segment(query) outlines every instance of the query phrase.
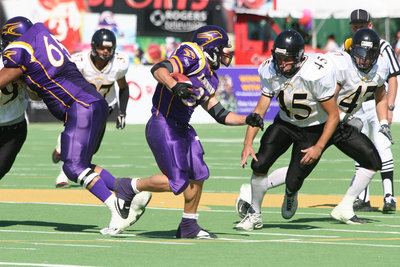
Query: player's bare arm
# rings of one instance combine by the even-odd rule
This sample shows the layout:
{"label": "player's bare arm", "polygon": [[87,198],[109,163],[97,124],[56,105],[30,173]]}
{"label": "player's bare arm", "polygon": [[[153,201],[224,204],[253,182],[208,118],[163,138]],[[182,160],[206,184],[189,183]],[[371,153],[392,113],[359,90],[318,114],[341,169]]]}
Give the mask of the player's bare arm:
{"label": "player's bare arm", "polygon": [[[388,86],[387,97],[388,107],[394,107],[395,105],[395,100],[397,95],[397,91],[398,85],[397,76],[393,76],[388,79]],[[388,112],[388,123],[390,124],[392,123],[393,115],[393,110],[389,109]]]}
{"label": "player's bare arm", "polygon": [[[177,81],[171,76],[171,72],[169,71],[167,67],[165,67],[162,65],[158,67],[157,66],[159,64],[163,62],[161,62],[156,65],[153,68],[157,67],[154,71],[153,74],[154,78],[159,82],[165,85],[169,88],[171,88],[177,84]],[[172,63],[172,73],[174,73],[178,72],[178,68],[179,69],[175,60],[165,60],[168,61],[171,65]]]}
{"label": "player's bare arm", "polygon": [[[240,115],[236,113],[226,110],[223,107],[215,96],[211,96],[208,101],[201,105],[209,113],[212,108],[216,108],[219,107],[219,109],[218,114],[215,114],[214,118],[220,114],[222,115],[224,112],[226,115],[223,124],[234,126],[241,125],[245,125],[246,123],[246,116],[244,115]],[[217,122],[220,122],[217,120],[216,118]]]}
{"label": "player's bare arm", "polygon": [[2,68],[0,71],[0,88],[2,88],[6,86],[7,84],[16,79],[23,73],[21,69],[19,68]]}
{"label": "player's bare arm", "polygon": [[384,86],[382,86],[377,88],[374,94],[376,103],[376,108],[377,114],[379,121],[386,120],[388,120],[388,108],[387,110],[388,104],[388,100],[386,96],[386,92]]}
{"label": "player's bare arm", "polygon": [[[259,127],[256,127],[248,126],[244,142],[244,147],[242,151],[242,158],[241,167],[245,168],[244,167],[247,163],[247,159],[250,154],[254,160],[258,161],[258,160],[252,147],[253,141],[259,130]],[[263,118],[270,105],[271,101],[271,98],[263,95],[262,94],[253,112],[258,114]]]}
{"label": "player's bare arm", "polygon": [[337,106],[334,98],[332,98],[327,101],[321,102],[319,103],[328,115],[328,118],[326,122],[322,133],[320,137],[315,145],[302,151],[304,153],[306,153],[300,162],[302,164],[311,164],[320,157],[324,148],[334,132],[336,128],[339,121],[339,114]]}

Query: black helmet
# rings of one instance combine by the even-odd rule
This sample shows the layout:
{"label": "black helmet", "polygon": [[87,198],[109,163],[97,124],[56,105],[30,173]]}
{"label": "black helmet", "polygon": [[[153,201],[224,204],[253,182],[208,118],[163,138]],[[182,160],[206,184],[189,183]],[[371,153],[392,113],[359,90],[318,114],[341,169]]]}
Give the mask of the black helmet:
{"label": "black helmet", "polygon": [[[113,32],[107,29],[102,28],[98,30],[93,34],[91,42],[91,47],[92,51],[91,52],[92,56],[96,57],[104,61],[107,61],[111,59],[114,55],[116,47],[116,38]],[[99,55],[97,51],[97,46],[102,46],[109,47],[111,48],[110,55],[110,56],[105,58],[103,55]]]}
{"label": "black helmet", "polygon": [[352,44],[350,48],[350,54],[354,62],[358,69],[366,73],[373,67],[377,60],[380,53],[380,39],[376,32],[371,29],[367,28],[362,28],[357,31],[354,35],[352,39]]}
{"label": "black helmet", "polygon": [[8,44],[14,41],[31,28],[33,25],[31,21],[25,17],[19,16],[7,20],[1,30],[1,50],[5,49]]}
{"label": "black helmet", "polygon": [[[297,31],[293,30],[285,30],[280,33],[276,38],[274,42],[273,49],[271,50],[273,58],[274,66],[275,70],[279,73],[285,76],[290,76],[296,72],[300,66],[302,60],[304,56],[304,41],[301,35]],[[290,57],[290,60],[293,60],[294,62],[291,69],[287,71],[285,71],[279,67],[279,62],[282,61],[281,56],[286,57]]]}
{"label": "black helmet", "polygon": [[211,67],[215,70],[219,68],[221,63],[226,66],[230,65],[232,59],[232,55],[224,52],[224,48],[230,48],[231,46],[228,35],[225,30],[218,26],[212,25],[207,25],[199,28],[194,32],[192,37],[192,41],[202,47],[203,51],[205,55],[211,63]]}

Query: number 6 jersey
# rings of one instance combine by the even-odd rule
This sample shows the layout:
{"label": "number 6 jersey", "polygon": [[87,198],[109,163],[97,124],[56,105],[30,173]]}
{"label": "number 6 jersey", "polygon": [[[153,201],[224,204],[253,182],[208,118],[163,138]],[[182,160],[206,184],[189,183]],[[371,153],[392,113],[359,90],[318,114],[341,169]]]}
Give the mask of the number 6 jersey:
{"label": "number 6 jersey", "polygon": [[272,58],[267,59],[259,68],[258,70],[262,86],[262,94],[271,98],[275,96],[280,106],[279,116],[283,120],[293,124],[299,127],[305,127],[317,125],[326,122],[328,115],[319,103],[328,100],[334,96],[336,85],[336,80],[334,68],[331,61],[322,54],[311,54],[306,54],[300,68],[292,77],[288,78],[276,72]]}
{"label": "number 6 jersey", "polygon": [[70,55],[63,45],[57,40],[54,37],[42,23],[36,23],[18,39],[7,46],[3,53],[3,62],[5,67],[10,68],[20,68],[23,72],[24,76],[21,76],[29,87],[37,93],[39,97],[43,99],[49,110],[57,119],[64,121],[68,110],[72,104],[76,102],[85,107],[89,107],[91,103],[103,98],[90,83],[88,83],[79,71],[74,63],[70,62]]}

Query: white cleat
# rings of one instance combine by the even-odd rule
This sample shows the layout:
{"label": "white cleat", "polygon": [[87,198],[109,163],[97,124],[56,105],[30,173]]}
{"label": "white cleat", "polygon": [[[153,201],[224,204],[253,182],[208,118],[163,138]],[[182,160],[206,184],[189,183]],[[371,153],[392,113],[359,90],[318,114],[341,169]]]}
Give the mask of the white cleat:
{"label": "white cleat", "polygon": [[136,194],[131,203],[131,204],[128,217],[129,225],[133,225],[143,214],[145,211],[145,209],[152,197],[152,193],[147,191],[143,191],[137,194]]}
{"label": "white cleat", "polygon": [[330,214],[333,219],[343,222],[350,225],[357,224],[365,224],[366,222],[362,219],[358,218],[351,209],[346,209],[342,207],[344,206],[338,205],[332,210],[331,214]]}
{"label": "white cleat", "polygon": [[263,226],[262,217],[261,213],[251,213],[249,212],[242,221],[237,224],[235,228],[238,230],[251,231],[255,229],[261,229]]}
{"label": "white cleat", "polygon": [[281,213],[283,218],[285,219],[289,219],[293,217],[297,209],[298,203],[297,197],[298,193],[297,192],[290,197],[285,193],[284,201],[282,206]]}
{"label": "white cleat", "polygon": [[120,234],[127,228],[135,223],[143,214],[147,205],[151,199],[152,195],[151,192],[144,191],[139,193],[135,195],[132,201],[125,201],[116,197],[115,200],[114,205],[111,211],[112,215],[110,223],[108,227],[101,230],[100,233],[104,235],[115,235]]}
{"label": "white cleat", "polygon": [[246,215],[251,205],[250,206],[251,200],[251,185],[249,184],[242,184],[240,189],[240,193],[237,199],[236,200],[235,206],[237,215],[241,218],[244,218]]}
{"label": "white cleat", "polygon": [[111,210],[111,220],[108,227],[107,228],[103,228],[100,232],[102,234],[109,235],[113,235],[121,233],[128,227],[130,226],[128,218],[129,217],[129,213],[131,202],[129,201],[125,201],[116,197],[115,196],[114,205],[110,208]]}

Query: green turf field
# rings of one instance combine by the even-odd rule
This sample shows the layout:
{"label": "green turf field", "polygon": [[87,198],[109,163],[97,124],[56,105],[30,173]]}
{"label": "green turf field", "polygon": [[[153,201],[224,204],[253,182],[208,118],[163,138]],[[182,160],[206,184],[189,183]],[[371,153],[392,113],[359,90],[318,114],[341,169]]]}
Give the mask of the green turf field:
{"label": "green turf field", "polygon": [[[229,127],[218,125],[194,125],[199,135],[206,153],[205,158],[210,169],[211,177],[205,184],[199,220],[201,226],[218,235],[218,240],[182,240],[173,238],[182,213],[182,203],[170,205],[182,200],[172,195],[160,202],[154,194],[144,216],[121,236],[101,236],[98,231],[109,223],[110,215],[105,205],[90,204],[93,199],[89,192],[82,192],[81,199],[70,200],[68,196],[76,195],[83,189],[77,186],[67,189],[55,189],[55,182],[60,166],[52,163],[51,154],[62,125],[53,123],[45,124],[29,124],[27,139],[12,169],[0,182],[0,265],[13,266],[322,266],[398,266],[400,262],[400,202],[397,213],[388,215],[381,212],[383,200],[380,174],[376,175],[371,184],[371,203],[377,210],[373,212],[358,212],[359,217],[368,220],[366,225],[345,225],[330,218],[329,213],[347,189],[354,172],[353,162],[334,147],[329,148],[324,154],[319,164],[305,182],[299,194],[299,208],[291,220],[282,219],[280,212],[280,203],[263,207],[264,228],[250,232],[235,231],[234,226],[240,219],[234,212],[234,200],[242,183],[249,183],[250,168],[240,169],[240,156],[246,127]],[[129,125],[122,131],[117,131],[114,124],[109,124],[102,145],[93,162],[107,169],[117,177],[146,177],[159,172],[146,142],[143,125]],[[400,191],[400,123],[392,125],[392,133],[396,143],[392,147],[395,163],[395,193]],[[269,203],[268,199],[283,199],[284,186],[268,191],[264,203]],[[286,166],[289,160],[289,154],[285,154],[274,164],[273,169]],[[39,198],[50,194],[54,200],[58,196],[63,201],[44,201]],[[302,199],[316,199],[317,195],[320,202],[302,203]]]}

